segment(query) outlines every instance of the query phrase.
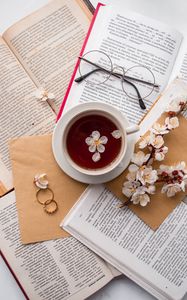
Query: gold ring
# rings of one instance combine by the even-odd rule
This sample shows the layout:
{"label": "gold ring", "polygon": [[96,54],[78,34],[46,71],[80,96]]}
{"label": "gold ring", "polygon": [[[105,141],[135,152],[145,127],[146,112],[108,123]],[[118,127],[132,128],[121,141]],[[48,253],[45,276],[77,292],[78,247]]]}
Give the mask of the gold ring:
{"label": "gold ring", "polygon": [[54,200],[46,200],[43,206],[44,211],[49,214],[52,214],[56,212],[58,208],[57,202],[53,199]]}
{"label": "gold ring", "polygon": [[[52,201],[54,201],[54,195],[53,191],[49,188],[48,187],[45,189],[39,189],[36,193],[36,198],[39,204],[44,205],[47,203],[45,202],[48,202],[48,204],[46,205],[51,204],[49,203]],[[46,200],[43,202],[41,201],[39,197],[39,193],[43,191],[44,194],[46,190],[47,191],[48,190],[51,194],[51,198],[47,200]],[[47,201],[50,201],[50,202],[49,202]]]}

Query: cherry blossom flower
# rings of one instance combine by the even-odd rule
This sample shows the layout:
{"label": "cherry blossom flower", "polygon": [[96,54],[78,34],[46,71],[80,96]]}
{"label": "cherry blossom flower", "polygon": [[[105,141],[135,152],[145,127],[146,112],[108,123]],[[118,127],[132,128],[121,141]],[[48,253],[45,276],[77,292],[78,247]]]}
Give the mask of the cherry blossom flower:
{"label": "cherry blossom flower", "polygon": [[37,89],[34,93],[34,95],[37,99],[42,101],[43,102],[47,101],[48,100],[54,100],[55,98],[54,94],[49,92],[48,91],[43,89],[44,88],[41,88]]}
{"label": "cherry blossom flower", "polygon": [[172,197],[176,195],[176,193],[180,192],[181,190],[182,192],[182,188],[180,184],[178,183],[172,183],[170,184],[165,184],[162,188],[161,192],[164,193],[168,194],[167,195],[167,197]]}
{"label": "cherry blossom flower", "polygon": [[131,161],[136,164],[136,165],[141,166],[146,162],[147,162],[150,156],[150,154],[144,154],[144,153],[143,151],[139,151],[139,152],[133,154]]}
{"label": "cherry blossom flower", "polygon": [[174,176],[178,175],[183,177],[183,176],[187,174],[186,163],[183,161],[180,162],[174,166],[160,165],[158,172],[159,176],[160,175],[164,173],[170,176]]}
{"label": "cherry blossom flower", "polygon": [[186,96],[182,96],[184,97],[178,97],[172,100],[170,104],[168,106],[165,111],[171,114],[171,113],[175,113],[172,115],[175,115],[179,113],[185,106],[187,102]]}
{"label": "cherry blossom flower", "polygon": [[132,198],[130,199],[133,203],[134,204],[139,204],[142,206],[146,206],[150,201],[150,196],[149,198],[148,194],[154,194],[155,192],[155,187],[154,185],[146,186],[141,186],[141,183],[138,181],[127,181],[123,183],[122,193],[128,198]]}
{"label": "cherry blossom flower", "polygon": [[129,172],[126,177],[129,181],[135,181],[136,179],[136,172],[138,171],[139,167],[137,165],[133,164],[131,164],[128,169]]}
{"label": "cherry blossom flower", "polygon": [[184,172],[186,175],[187,170],[186,169],[186,163],[183,161],[179,162],[176,166],[172,167],[176,170]]}
{"label": "cherry blossom flower", "polygon": [[140,141],[139,146],[140,149],[143,149],[148,146],[150,140],[150,136],[149,135],[145,137]]}
{"label": "cherry blossom flower", "polygon": [[163,182],[164,184],[161,190],[162,193],[166,193],[167,197],[173,197],[179,192],[185,192],[187,188],[187,171],[185,162],[182,161],[173,166],[160,165],[158,170],[153,169],[151,165],[154,160],[159,161],[163,161],[168,150],[168,147],[164,146],[164,141],[163,136],[179,126],[179,121],[176,115],[183,110],[187,103],[187,96],[182,98],[177,98],[173,100],[166,110],[169,116],[165,119],[164,126],[156,122],[150,130],[150,134],[145,136],[139,143],[139,149],[147,148],[150,153],[147,154],[142,151],[133,154],[131,161],[132,163],[128,169],[129,172],[126,177],[127,181],[123,185],[122,192],[130,201],[134,204],[138,204],[145,207],[150,201],[150,195],[155,193],[156,188],[154,184]]}
{"label": "cherry blossom flower", "polygon": [[47,175],[44,173],[42,174],[36,174],[34,178],[34,182],[36,186],[42,189],[46,189],[47,188],[49,183],[47,179]]}
{"label": "cherry blossom flower", "polygon": [[162,147],[164,143],[164,140],[162,136],[160,135],[156,135],[152,132],[151,131],[150,135],[149,135],[142,139],[142,140],[139,144],[139,148],[142,149],[150,145],[157,149]]}
{"label": "cherry blossom flower", "polygon": [[169,133],[169,130],[166,125],[160,125],[159,123],[155,123],[151,129],[151,133],[152,132],[156,135],[163,135]]}
{"label": "cherry blossom flower", "polygon": [[134,193],[131,199],[132,202],[134,202],[132,203],[136,205],[139,204],[144,207],[145,206],[150,202],[150,198],[148,194],[144,193],[145,194]]}
{"label": "cherry blossom flower", "polygon": [[95,162],[99,161],[101,157],[100,153],[102,153],[106,150],[105,149],[104,143],[105,145],[108,141],[108,138],[105,136],[101,136],[99,132],[100,131],[93,131],[90,136],[85,139],[85,143],[89,146],[89,152],[90,152],[94,153],[92,157],[92,160]]}
{"label": "cherry blossom flower", "polygon": [[136,191],[133,194],[131,198],[131,200],[133,203],[134,204],[140,204],[141,206],[145,206],[150,202],[150,198],[148,194],[148,193],[150,194],[154,194],[155,192],[155,185],[154,187],[153,185],[148,188],[144,186],[137,187]]}
{"label": "cherry blossom flower", "polygon": [[140,183],[136,181],[127,181],[123,183],[122,193],[127,197],[130,198],[136,191],[137,187],[141,186],[140,185]]}
{"label": "cherry blossom flower", "polygon": [[159,170],[158,172],[160,176],[160,178],[162,178],[165,183],[161,191],[162,193],[166,193],[168,197],[173,197],[176,193],[181,191],[185,192],[185,191],[187,184],[187,172],[186,165],[184,161],[181,162],[174,166],[169,166],[161,165]]}
{"label": "cherry blossom flower", "polygon": [[155,149],[155,151],[154,156],[155,160],[160,161],[164,160],[165,156],[165,155],[168,151],[168,147],[164,146],[158,149]]}
{"label": "cherry blossom flower", "polygon": [[151,132],[150,137],[149,145],[151,145],[155,148],[157,149],[162,147],[164,143],[164,140],[162,136],[160,135],[156,135],[152,133]]}
{"label": "cherry blossom flower", "polygon": [[178,127],[179,125],[179,121],[177,117],[170,117],[172,118],[168,117],[165,119],[165,123],[168,129],[171,130]]}
{"label": "cherry blossom flower", "polygon": [[157,171],[152,169],[151,165],[150,167],[143,166],[141,167],[140,167],[136,174],[136,179],[140,181],[142,185],[150,184],[151,185],[155,183],[158,178]]}

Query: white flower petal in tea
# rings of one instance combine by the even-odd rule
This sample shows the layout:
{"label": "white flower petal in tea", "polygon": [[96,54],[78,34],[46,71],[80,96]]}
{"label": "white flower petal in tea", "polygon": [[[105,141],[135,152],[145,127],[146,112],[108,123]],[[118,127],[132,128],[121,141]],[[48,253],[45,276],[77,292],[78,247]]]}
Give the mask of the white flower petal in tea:
{"label": "white flower petal in tea", "polygon": [[95,143],[93,143],[89,146],[88,150],[89,148],[89,152],[95,152],[97,148]]}
{"label": "white flower petal in tea", "polygon": [[99,131],[93,131],[91,134],[92,138],[93,136],[94,141],[95,141],[99,140],[100,136],[100,135]]}
{"label": "white flower petal in tea", "polygon": [[101,136],[99,140],[101,144],[106,144],[108,142],[108,138],[105,136]]}
{"label": "white flower petal in tea", "polygon": [[92,156],[92,160],[95,162],[99,161],[101,158],[101,156],[99,152],[95,152]]}
{"label": "white flower petal in tea", "polygon": [[92,137],[87,137],[85,140],[85,141],[87,145],[91,145],[95,142],[94,141]]}
{"label": "white flower petal in tea", "polygon": [[121,137],[122,135],[120,130],[115,130],[110,134],[116,139],[122,138]]}
{"label": "white flower petal in tea", "polygon": [[105,150],[105,146],[101,144],[98,144],[97,146],[97,150],[99,153],[103,153]]}

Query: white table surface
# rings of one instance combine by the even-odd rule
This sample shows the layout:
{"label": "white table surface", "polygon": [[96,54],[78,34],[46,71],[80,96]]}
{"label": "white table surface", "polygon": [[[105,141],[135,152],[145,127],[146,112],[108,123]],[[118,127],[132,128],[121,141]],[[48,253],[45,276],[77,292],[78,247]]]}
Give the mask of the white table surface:
{"label": "white table surface", "polygon": [[[120,5],[125,9],[130,9],[162,21],[178,29],[187,37],[187,0],[108,0],[104,0],[103,3],[115,3],[116,5]],[[124,300],[128,299],[135,300],[151,300],[156,298],[153,297],[137,285],[124,276],[115,279],[105,287],[89,298],[91,300]],[[48,2],[47,0],[0,0],[0,33],[3,33],[8,27],[14,23]],[[25,298],[16,282],[7,267],[2,258],[0,256],[0,300],[24,300]],[[97,4],[97,0],[91,1],[95,5]],[[183,299],[187,300],[187,294]]]}

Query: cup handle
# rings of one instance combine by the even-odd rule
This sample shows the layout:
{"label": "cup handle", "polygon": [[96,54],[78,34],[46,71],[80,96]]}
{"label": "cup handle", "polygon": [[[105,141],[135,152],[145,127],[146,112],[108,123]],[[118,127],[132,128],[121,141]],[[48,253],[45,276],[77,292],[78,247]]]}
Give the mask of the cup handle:
{"label": "cup handle", "polygon": [[141,128],[137,125],[133,125],[131,126],[130,126],[125,129],[127,134],[128,136],[128,134],[132,134],[139,131],[140,129]]}

